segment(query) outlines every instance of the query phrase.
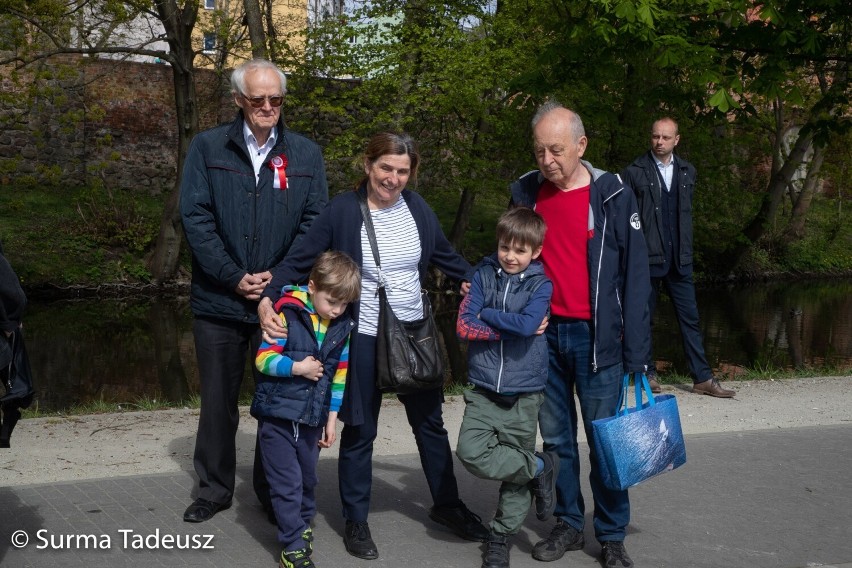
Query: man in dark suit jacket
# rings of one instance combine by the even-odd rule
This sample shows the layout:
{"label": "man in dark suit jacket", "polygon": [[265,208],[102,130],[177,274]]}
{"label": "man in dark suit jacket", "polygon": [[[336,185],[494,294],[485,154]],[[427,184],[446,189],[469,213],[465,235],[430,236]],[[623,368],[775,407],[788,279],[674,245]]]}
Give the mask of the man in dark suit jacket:
{"label": "man in dark suit jacket", "polygon": [[[693,392],[723,398],[732,398],[736,392],[724,388],[714,376],[706,358],[700,328],[693,278],[693,237],[692,204],[696,174],[694,166],[673,153],[680,139],[677,122],[669,117],[658,119],[652,126],[651,149],[637,159],[622,172],[622,179],[633,188],[637,198],[648,251],[652,289],[649,301],[649,308],[652,319],[661,287],[664,286],[674,306],[678,320],[688,364],[694,380]],[[649,357],[649,381],[654,392],[660,392],[661,388],[657,380],[652,348]]]}

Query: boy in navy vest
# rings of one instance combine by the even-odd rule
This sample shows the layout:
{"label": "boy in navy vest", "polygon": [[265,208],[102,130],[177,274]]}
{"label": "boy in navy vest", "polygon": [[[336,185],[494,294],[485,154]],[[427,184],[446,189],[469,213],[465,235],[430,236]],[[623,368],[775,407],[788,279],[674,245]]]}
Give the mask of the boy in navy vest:
{"label": "boy in navy vest", "polygon": [[285,286],[274,307],[288,328],[288,336],[273,343],[261,342],[256,358],[256,367],[264,376],[258,381],[250,412],[258,421],[258,433],[264,470],[269,481],[272,506],[278,526],[278,538],[283,547],[279,565],[283,568],[305,568],[314,566],[310,558],[313,540],[311,522],[316,512],[315,489],[317,482],[316,469],[320,448],[328,448],[335,442],[337,417],[343,396],[348,365],[349,339],[355,324],[347,305],[360,297],[360,270],[346,253],[328,251],[319,256],[312,269],[307,286]]}
{"label": "boy in navy vest", "polygon": [[509,568],[509,551],[507,537],[519,531],[534,499],[537,518],[544,520],[552,515],[555,505],[555,487],[559,460],[554,454],[535,452],[538,416],[547,380],[548,351],[545,336],[537,332],[548,312],[553,287],[538,259],[541,252],[546,228],[543,218],[531,209],[520,207],[504,212],[497,224],[498,251],[481,262],[474,275],[470,290],[461,304],[457,324],[457,336],[468,341],[469,379],[474,388],[464,394],[466,405],[457,445],[457,455],[470,472],[481,478],[501,481],[497,511],[490,525],[490,535],[483,558],[482,568]]}

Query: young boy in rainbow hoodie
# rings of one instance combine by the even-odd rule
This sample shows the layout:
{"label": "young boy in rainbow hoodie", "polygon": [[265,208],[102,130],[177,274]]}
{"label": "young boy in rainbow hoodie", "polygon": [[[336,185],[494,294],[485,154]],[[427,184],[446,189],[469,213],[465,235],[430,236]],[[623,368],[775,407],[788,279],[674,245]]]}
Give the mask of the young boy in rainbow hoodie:
{"label": "young boy in rainbow hoodie", "polygon": [[320,448],[328,448],[335,442],[337,416],[342,401],[348,365],[349,339],[355,323],[347,306],[360,296],[360,270],[346,253],[330,251],[319,256],[312,269],[307,286],[284,286],[275,307],[288,329],[287,338],[261,343],[254,364],[264,376],[257,384],[250,412],[258,421],[258,432],[263,466],[270,486],[270,497],[278,528],[278,539],[283,548],[279,564],[280,568],[306,568],[314,566],[310,558],[313,548],[312,520],[316,511],[315,489],[317,484],[317,466]]}

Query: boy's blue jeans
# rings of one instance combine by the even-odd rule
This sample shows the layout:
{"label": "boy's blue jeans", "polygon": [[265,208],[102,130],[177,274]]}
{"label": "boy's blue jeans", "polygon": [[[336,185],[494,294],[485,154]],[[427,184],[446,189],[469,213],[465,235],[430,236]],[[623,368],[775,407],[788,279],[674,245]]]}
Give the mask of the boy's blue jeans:
{"label": "boy's blue jeans", "polygon": [[593,420],[615,415],[623,376],[621,363],[592,371],[592,336],[589,323],[584,321],[557,322],[551,321],[546,330],[549,355],[548,382],[539,420],[545,451],[554,451],[559,455],[561,466],[557,482],[557,506],[554,514],[582,533],[585,522],[585,504],[580,488],[580,463],[577,440],[578,414],[574,396],[575,390],[590,451],[591,472],[589,477],[594,503],[594,530],[598,542],[623,541],[630,518],[628,491],[611,491],[602,482],[598,471],[592,438],[591,424]]}

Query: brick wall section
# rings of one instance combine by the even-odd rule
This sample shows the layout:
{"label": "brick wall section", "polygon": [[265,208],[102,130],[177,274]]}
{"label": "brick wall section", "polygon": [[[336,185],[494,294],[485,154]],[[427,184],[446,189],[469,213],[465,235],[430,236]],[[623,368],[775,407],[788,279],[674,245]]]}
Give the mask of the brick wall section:
{"label": "brick wall section", "polygon": [[[65,56],[53,58],[38,69],[29,69],[15,81],[11,80],[14,70],[0,67],[0,184],[58,184],[75,187],[85,186],[102,180],[109,188],[158,193],[171,190],[175,181],[177,140],[172,73],[168,65]],[[292,128],[325,146],[360,121],[357,117],[369,115],[369,110],[347,104],[344,113],[327,112],[313,107],[298,107],[298,89],[313,91],[320,88],[333,107],[357,82],[316,80],[300,86],[294,82],[288,83],[288,97],[282,113]],[[227,78],[220,79],[213,71],[197,69],[195,78],[201,130],[232,120],[237,112]],[[331,195],[350,189],[359,172],[353,170],[352,155],[335,160],[326,157],[326,167]],[[35,80],[38,76],[36,88],[29,91]],[[28,100],[28,92],[37,94]]]}
{"label": "brick wall section", "polygon": [[[85,58],[62,57],[52,59],[37,69],[29,70],[13,82],[9,68],[2,70],[3,81],[0,85],[0,183],[61,183],[73,186],[87,185],[99,178],[112,188],[148,191],[158,193],[173,187],[176,170],[176,121],[171,67],[164,65]],[[202,129],[232,117],[235,109],[227,88],[211,70],[196,70],[196,87]],[[28,99],[31,86],[36,95]]]}

